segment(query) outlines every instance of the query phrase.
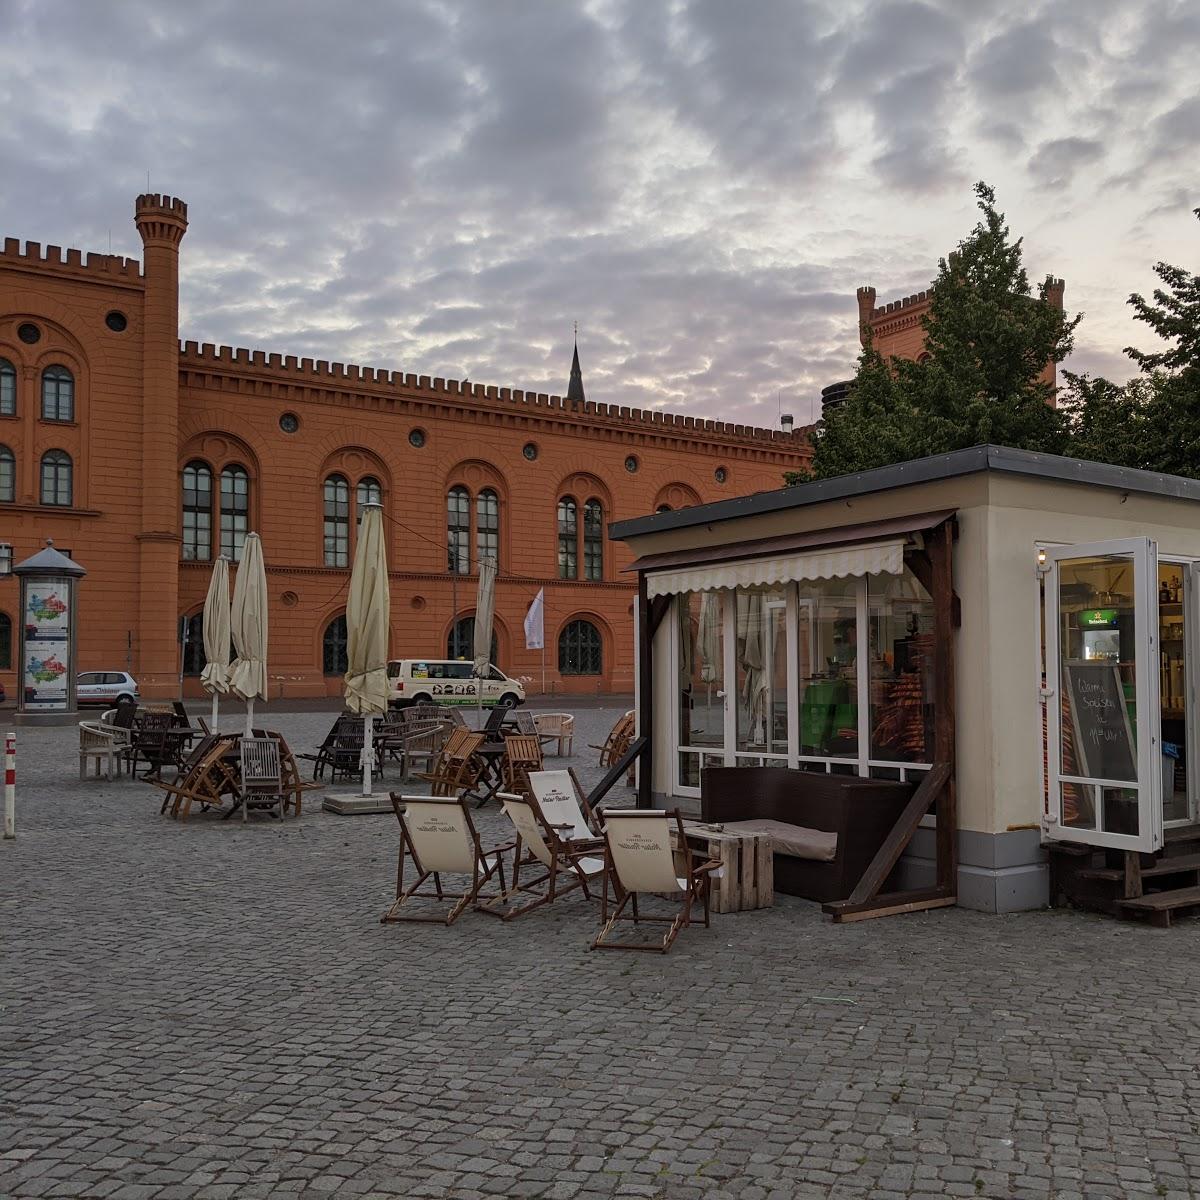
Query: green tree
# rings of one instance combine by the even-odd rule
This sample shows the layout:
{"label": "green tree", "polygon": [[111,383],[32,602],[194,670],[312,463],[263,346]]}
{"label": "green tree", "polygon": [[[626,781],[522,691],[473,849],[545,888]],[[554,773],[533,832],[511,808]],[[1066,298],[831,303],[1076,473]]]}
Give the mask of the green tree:
{"label": "green tree", "polygon": [[[1180,267],[1160,262],[1154,266],[1155,273],[1165,286],[1154,290],[1152,303],[1136,292],[1127,301],[1134,309],[1134,318],[1149,325],[1160,338],[1170,344],[1166,350],[1155,353],[1144,353],[1132,347],[1125,347],[1125,353],[1135,361],[1143,371],[1200,369],[1200,277]],[[1200,207],[1192,212],[1200,219]]]}
{"label": "green tree", "polygon": [[923,318],[927,353],[919,363],[902,360],[886,363],[868,344],[861,355],[851,398],[815,432],[811,477],[822,478],[989,442],[1059,453],[1066,447],[1066,424],[1049,402],[1053,389],[1042,377],[1048,363],[1059,363],[1071,350],[1079,317],[1069,318],[1046,298],[1045,283],[1034,298],[1022,261],[1022,240],[1013,240],[1003,214],[996,209],[994,191],[982,181],[974,188],[982,218],[950,257],[940,260],[929,309]]}
{"label": "green tree", "polygon": [[1131,467],[1146,467],[1147,411],[1155,398],[1152,379],[1135,379],[1122,386],[1102,378],[1066,372],[1067,385],[1060,394],[1059,407],[1068,428],[1070,454],[1081,459]]}

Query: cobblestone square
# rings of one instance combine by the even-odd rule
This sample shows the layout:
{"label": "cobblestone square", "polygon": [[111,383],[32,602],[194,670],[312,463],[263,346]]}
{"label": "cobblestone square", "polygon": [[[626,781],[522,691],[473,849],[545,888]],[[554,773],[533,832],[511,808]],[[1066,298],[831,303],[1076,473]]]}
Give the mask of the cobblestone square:
{"label": "cobblestone square", "polygon": [[[453,927],[379,925],[394,882],[397,829],[393,817],[326,815],[312,792],[300,821],[236,823],[197,816],[185,826],[159,816],[160,794],[141,782],[78,782],[75,729],[19,731],[18,840],[0,845],[0,1196],[177,1197],[343,1196],[600,1198],[913,1200],[946,1196],[1055,1199],[1200,1196],[1200,924],[1184,922],[1166,932],[1063,911],[994,917],[953,909],[834,928],[814,905],[781,896],[772,910],[715,917],[712,929],[686,930],[669,956],[589,953],[598,912],[577,894],[508,925],[469,913]],[[595,751],[617,710],[581,706],[573,760],[588,783],[599,778]],[[263,719],[299,749],[313,748],[332,712],[269,710]],[[479,815],[485,841],[503,832],[494,807]]]}

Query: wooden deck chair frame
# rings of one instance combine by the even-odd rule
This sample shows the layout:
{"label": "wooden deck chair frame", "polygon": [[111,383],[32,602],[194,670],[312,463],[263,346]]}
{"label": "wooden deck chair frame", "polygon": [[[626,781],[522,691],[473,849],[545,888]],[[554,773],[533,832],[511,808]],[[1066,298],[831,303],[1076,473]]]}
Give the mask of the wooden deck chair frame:
{"label": "wooden deck chair frame", "polygon": [[[702,901],[705,927],[710,925],[711,873],[721,865],[714,860],[696,864],[686,838],[681,813],[676,809],[669,812],[665,810],[612,810],[604,814],[605,869],[601,903],[601,929],[591,943],[591,948],[630,950],[667,953],[681,930],[690,926],[693,904]],[[646,863],[649,869],[644,886],[639,888],[622,881],[619,867],[624,855],[618,842],[616,855],[613,851],[613,837],[621,835],[621,827],[635,831],[638,824],[658,826],[661,838],[651,849],[659,861]],[[666,924],[668,928],[660,943],[643,943],[614,940],[615,929],[621,920],[637,924]],[[638,892],[679,898],[680,910],[675,916],[647,916],[638,911]],[[615,908],[610,911],[609,892],[610,882],[614,891]],[[677,873],[680,859],[684,870],[683,877]],[[677,842],[672,846],[671,833],[676,833]],[[675,887],[668,886],[673,878]]]}
{"label": "wooden deck chair frame", "polygon": [[[449,925],[481,897],[483,885],[497,876],[501,890],[490,898],[502,896],[505,890],[503,856],[512,846],[499,846],[485,853],[465,801],[460,797],[402,796],[392,792],[389,797],[400,827],[401,841],[397,862],[396,899],[380,919],[382,924],[406,921]],[[449,911],[440,915],[413,914],[402,910],[414,899],[435,899],[441,902],[454,901]],[[442,875],[452,873],[470,875],[470,885],[461,892],[448,891],[443,885]],[[405,857],[411,858],[417,873],[415,881],[406,888],[404,878]],[[458,825],[458,829],[432,827],[427,824],[440,815],[442,820],[450,819]],[[420,890],[432,878],[433,892]],[[417,843],[425,843],[424,859]],[[460,846],[453,843],[460,835],[462,839]],[[427,822],[425,829],[414,821]]]}
{"label": "wooden deck chair frame", "polygon": [[[561,896],[580,889],[588,900],[596,898],[588,886],[604,873],[604,861],[601,856],[602,842],[597,838],[584,842],[567,840],[563,835],[568,827],[552,825],[546,821],[533,797],[501,792],[496,794],[517,833],[509,888],[500,897],[477,905],[479,910],[509,921],[550,903]],[[531,869],[534,874],[521,882],[521,867]],[[514,905],[514,897],[529,897]]]}

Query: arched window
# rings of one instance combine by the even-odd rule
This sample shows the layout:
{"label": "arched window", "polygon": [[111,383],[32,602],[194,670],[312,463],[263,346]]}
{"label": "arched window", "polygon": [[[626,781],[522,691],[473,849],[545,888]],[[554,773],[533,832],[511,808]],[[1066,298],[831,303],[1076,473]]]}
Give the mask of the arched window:
{"label": "arched window", "polygon": [[671,505],[664,503],[656,507],[656,513],[663,513],[672,511]]}
{"label": "arched window", "polygon": [[220,534],[221,554],[236,562],[241,560],[243,546],[248,528],[249,506],[249,479],[247,471],[239,465],[229,465],[222,471],[220,479]]}
{"label": "arched window", "polygon": [[0,669],[7,670],[12,668],[12,620],[8,614],[0,612]]}
{"label": "arched window", "polygon": [[584,578],[588,580],[601,580],[603,576],[603,508],[599,499],[591,498],[584,504],[583,542]]}
{"label": "arched window", "polygon": [[578,524],[577,503],[572,496],[564,496],[559,499],[557,509],[558,547],[558,577],[564,579],[578,579]]}
{"label": "arched window", "polygon": [[15,500],[15,478],[16,474],[15,457],[12,451],[8,446],[0,445],[0,502],[6,501],[10,502]]}
{"label": "arched window", "polygon": [[361,522],[364,506],[368,504],[382,504],[382,486],[378,479],[367,475],[358,481],[356,494],[357,506],[357,521]]}
{"label": "arched window", "polygon": [[209,466],[200,460],[186,464],[182,474],[182,516],[183,538],[182,556],[185,560],[206,561],[212,558],[212,472]]}
{"label": "arched window", "polygon": [[566,675],[600,675],[602,671],[602,640],[598,629],[589,621],[581,619],[568,623],[559,636],[559,673]]}
{"label": "arched window", "polygon": [[46,420],[70,422],[74,420],[74,379],[69,369],[60,365],[51,365],[44,370],[42,376],[42,419]]}
{"label": "arched window", "polygon": [[203,612],[201,611],[187,618],[183,656],[183,675],[191,677],[199,677],[207,664],[203,638]]}
{"label": "arched window", "polygon": [[465,487],[455,486],[447,493],[447,523],[448,571],[457,574],[470,574],[470,494]]}
{"label": "arched window", "polygon": [[499,565],[499,503],[496,491],[486,488],[478,494],[476,504],[476,539],[478,559],[490,558]]}
{"label": "arched window", "polygon": [[325,566],[344,567],[349,566],[350,546],[349,517],[350,489],[348,481],[343,476],[334,474],[325,479],[323,491],[324,533],[324,562]]}
{"label": "arched window", "polygon": [[[447,644],[447,657],[453,659],[461,659],[474,660],[474,614],[458,619],[451,629]],[[495,666],[498,654],[498,643],[496,633],[493,628],[490,650],[490,660]]]}
{"label": "arched window", "polygon": [[72,506],[72,460],[66,452],[59,450],[50,450],[43,455],[41,461],[41,483],[40,498],[43,505]]}
{"label": "arched window", "polygon": [[12,363],[5,359],[0,358],[0,415],[15,415],[16,409],[16,373]]}
{"label": "arched window", "polygon": [[347,625],[345,616],[341,615],[333,619],[324,631],[322,652],[323,662],[323,673],[328,676],[342,676],[348,671],[347,640]]}

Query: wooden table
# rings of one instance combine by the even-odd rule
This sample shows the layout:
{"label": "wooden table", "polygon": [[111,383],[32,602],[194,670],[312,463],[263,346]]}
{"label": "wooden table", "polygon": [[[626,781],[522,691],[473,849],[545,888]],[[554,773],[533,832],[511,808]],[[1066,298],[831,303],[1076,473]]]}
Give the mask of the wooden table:
{"label": "wooden table", "polygon": [[721,826],[685,820],[685,836],[692,849],[704,857],[721,863],[721,871],[713,875],[712,912],[723,913],[772,907],[774,902],[773,871],[773,853],[768,835],[757,832],[724,830]]}

